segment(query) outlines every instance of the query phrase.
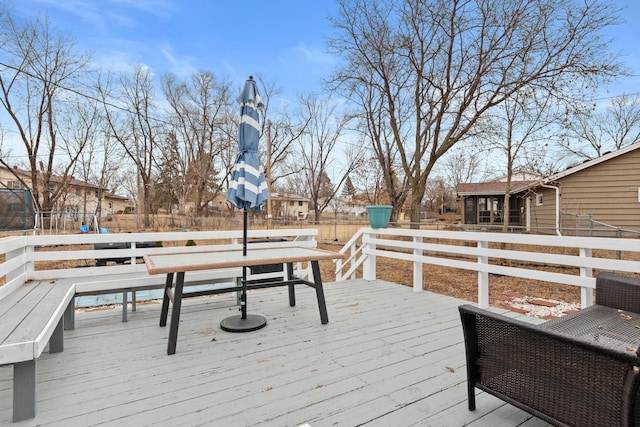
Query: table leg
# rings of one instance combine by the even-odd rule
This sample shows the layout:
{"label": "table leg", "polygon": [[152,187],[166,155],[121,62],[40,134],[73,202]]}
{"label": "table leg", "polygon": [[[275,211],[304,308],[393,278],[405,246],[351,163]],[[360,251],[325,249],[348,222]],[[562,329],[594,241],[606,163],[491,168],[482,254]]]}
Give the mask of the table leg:
{"label": "table leg", "polygon": [[[291,284],[288,285],[289,303],[291,307],[292,307],[296,305],[295,293],[295,285]],[[287,263],[286,266],[287,270],[286,271],[286,275],[285,280],[288,281],[292,280],[293,274],[293,263]]]}
{"label": "table leg", "polygon": [[166,326],[167,317],[168,313],[169,301],[169,293],[171,290],[173,283],[173,273],[167,273],[166,279],[162,306],[161,311],[160,321],[159,325],[162,327]]}
{"label": "table leg", "polygon": [[319,266],[319,261],[315,260],[316,261],[311,261],[315,287],[319,308],[321,320],[321,324],[328,324],[328,317],[321,276]]}
{"label": "table leg", "polygon": [[182,297],[185,272],[177,272],[176,283],[173,301],[173,304],[167,350],[167,355],[175,354],[177,339]]}

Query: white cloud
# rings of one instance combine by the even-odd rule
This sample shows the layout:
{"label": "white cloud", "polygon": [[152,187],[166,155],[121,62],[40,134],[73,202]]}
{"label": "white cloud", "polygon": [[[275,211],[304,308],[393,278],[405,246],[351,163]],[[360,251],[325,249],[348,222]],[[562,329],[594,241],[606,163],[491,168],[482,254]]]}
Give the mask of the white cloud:
{"label": "white cloud", "polygon": [[323,48],[317,47],[310,47],[303,43],[298,45],[294,49],[294,53],[299,56],[302,56],[308,63],[317,64],[330,64],[334,62],[334,57],[331,55],[325,52]]}
{"label": "white cloud", "polygon": [[159,49],[164,57],[169,63],[171,72],[179,77],[188,77],[195,73],[198,69],[192,64],[196,61],[193,57],[177,55],[175,54],[173,45],[165,44]]}

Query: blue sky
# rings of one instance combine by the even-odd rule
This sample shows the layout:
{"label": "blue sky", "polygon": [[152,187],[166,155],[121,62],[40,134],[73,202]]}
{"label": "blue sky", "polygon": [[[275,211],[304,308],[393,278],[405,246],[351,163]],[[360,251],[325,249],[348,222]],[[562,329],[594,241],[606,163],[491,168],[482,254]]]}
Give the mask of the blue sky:
{"label": "blue sky", "polygon": [[209,70],[218,76],[228,78],[240,86],[249,75],[261,75],[268,81],[275,80],[284,91],[284,96],[292,98],[299,92],[318,90],[321,79],[330,73],[334,65],[333,59],[325,53],[325,36],[331,28],[326,17],[336,5],[331,0],[292,0],[288,1],[170,0],[14,0],[14,13],[25,17],[48,16],[56,28],[73,33],[81,47],[93,51],[95,65],[116,70],[125,70],[133,64],[146,64],[158,75],[169,71],[184,78],[199,70]]}
{"label": "blue sky", "polygon": [[[13,0],[16,14],[27,17],[48,15],[55,26],[74,35],[82,47],[93,51],[95,65],[116,70],[124,70],[134,64],[145,64],[158,74],[169,72],[185,77],[198,70],[209,70],[240,84],[250,75],[261,75],[268,81],[275,80],[284,91],[283,96],[291,100],[297,93],[320,89],[320,81],[332,72],[336,60],[326,53],[325,40],[331,29],[326,17],[337,8],[333,0],[57,0]],[[636,47],[640,38],[640,3],[636,0],[615,0],[624,9],[623,18],[626,22],[612,30],[613,49],[623,53],[624,59],[635,73],[640,74],[640,53]],[[603,97],[640,92],[640,77],[631,77],[602,91]]]}

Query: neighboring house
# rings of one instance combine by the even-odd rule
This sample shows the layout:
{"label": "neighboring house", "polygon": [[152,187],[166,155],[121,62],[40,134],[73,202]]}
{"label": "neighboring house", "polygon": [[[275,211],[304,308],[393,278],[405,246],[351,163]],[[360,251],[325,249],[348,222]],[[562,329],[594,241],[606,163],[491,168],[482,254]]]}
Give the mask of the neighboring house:
{"label": "neighboring house", "polygon": [[[462,203],[462,223],[467,224],[503,225],[505,195],[507,188],[506,177],[490,181],[479,183],[462,183],[457,186],[457,194]],[[525,208],[527,195],[526,190],[532,185],[541,180],[540,176],[528,174],[517,174],[512,178],[509,205],[509,224],[514,226],[525,225],[526,212]]]}
{"label": "neighboring house", "polygon": [[[288,194],[281,194],[273,191],[270,195],[270,200],[272,212],[272,219],[303,220],[307,219],[309,214],[309,205],[310,199],[300,196]],[[226,199],[226,192],[218,194],[210,204],[209,209],[216,212],[223,212],[230,207],[230,203]],[[262,213],[267,214],[267,207],[269,199],[261,210]]]}
{"label": "neighboring house", "polygon": [[[582,234],[589,233],[591,228],[617,227],[626,230],[640,231],[640,143],[635,143],[619,150],[582,163],[542,179],[520,183],[512,191],[511,198],[514,199],[511,218],[520,220],[510,224],[525,226],[527,230],[550,232],[561,234]],[[500,200],[504,201],[504,189],[501,197],[498,188],[493,188],[494,193],[488,192],[489,183],[481,183],[488,186],[473,188],[473,184],[462,184],[458,186],[458,194],[463,204],[463,222],[467,224],[492,223],[484,219],[491,216],[491,212],[499,209]],[[494,216],[494,224],[501,221]],[[491,209],[480,209],[489,205]],[[518,209],[521,215],[514,214]],[[473,207],[475,200],[475,212]]]}
{"label": "neighboring house", "polygon": [[308,219],[309,213],[309,205],[310,199],[302,196],[287,194],[283,194],[274,192],[270,194],[272,211],[273,211],[272,218],[275,219],[287,219],[304,220]]}
{"label": "neighboring house", "polygon": [[345,209],[346,213],[348,213],[349,217],[362,218],[366,218],[368,215],[367,211],[366,206],[371,205],[364,194],[358,194],[351,196],[347,196],[347,199]]}
{"label": "neighboring house", "polygon": [[328,204],[323,213],[333,216],[345,215],[349,218],[367,218],[367,211],[366,206],[370,204],[365,201],[365,197],[360,195],[346,196],[342,196],[336,195],[334,199]]}
{"label": "neighboring house", "polygon": [[548,177],[531,189],[534,193],[531,203],[530,221],[531,227],[550,227],[559,230],[580,227],[591,227],[591,220],[623,229],[640,231],[640,143],[636,143],[594,159],[572,167]]}
{"label": "neighboring house", "polygon": [[[99,204],[99,197],[102,196],[101,211],[101,216],[103,217],[110,214],[125,210],[128,202],[127,198],[108,193],[106,189],[102,189],[98,186],[69,176],[66,194],[59,200],[55,209],[56,211],[74,214],[79,214],[83,212],[94,214]],[[14,167],[13,172],[4,167],[0,167],[0,188],[13,189],[26,189],[14,175],[15,172],[26,182],[28,188],[31,182],[31,175],[29,171],[20,169]],[[55,185],[62,185],[64,178],[53,176],[51,182]]]}
{"label": "neighboring house", "polygon": [[134,211],[134,206],[132,206],[130,199],[126,197],[110,193],[105,193],[102,205],[102,210],[103,216],[106,215],[128,213]]}

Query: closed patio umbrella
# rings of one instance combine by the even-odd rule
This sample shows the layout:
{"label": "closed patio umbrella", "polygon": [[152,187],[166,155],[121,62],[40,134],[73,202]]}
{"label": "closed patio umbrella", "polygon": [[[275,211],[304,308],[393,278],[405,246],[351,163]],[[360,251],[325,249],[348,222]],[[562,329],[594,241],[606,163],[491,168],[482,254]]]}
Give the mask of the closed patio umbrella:
{"label": "closed patio umbrella", "polygon": [[[260,211],[269,196],[265,176],[260,161],[258,152],[260,133],[260,115],[259,111],[263,106],[256,83],[250,75],[238,100],[241,106],[241,111],[238,142],[239,154],[231,174],[227,200],[239,209],[243,209],[243,256],[247,255],[247,213],[249,209]],[[260,329],[266,325],[266,320],[263,316],[247,314],[247,277],[246,266],[243,271],[240,315],[228,317],[221,322],[221,328],[226,331],[233,332],[246,332]]]}

